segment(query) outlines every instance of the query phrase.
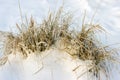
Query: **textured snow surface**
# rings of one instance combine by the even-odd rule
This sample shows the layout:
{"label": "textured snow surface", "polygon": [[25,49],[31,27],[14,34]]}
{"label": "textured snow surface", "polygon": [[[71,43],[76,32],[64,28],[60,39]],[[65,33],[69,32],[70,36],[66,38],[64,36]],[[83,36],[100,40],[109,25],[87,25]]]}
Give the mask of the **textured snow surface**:
{"label": "textured snow surface", "polygon": [[[45,52],[41,53],[42,54],[41,56],[37,55],[37,56],[33,54],[30,54],[28,58],[24,60],[20,58],[20,55],[12,55],[12,53],[9,57],[9,62],[4,66],[0,68],[1,72],[0,73],[0,79],[3,80],[76,80],[79,75],[80,77],[81,73],[82,73],[86,70],[88,69],[84,66],[86,65],[85,62],[79,61],[79,62],[71,57],[66,53],[59,50],[52,49],[50,50],[49,50]],[[74,73],[73,70],[77,67],[79,66],[77,65],[83,65],[82,67],[78,68],[80,70],[76,70]],[[81,77],[80,80],[85,80],[88,78],[85,76],[83,77]]]}

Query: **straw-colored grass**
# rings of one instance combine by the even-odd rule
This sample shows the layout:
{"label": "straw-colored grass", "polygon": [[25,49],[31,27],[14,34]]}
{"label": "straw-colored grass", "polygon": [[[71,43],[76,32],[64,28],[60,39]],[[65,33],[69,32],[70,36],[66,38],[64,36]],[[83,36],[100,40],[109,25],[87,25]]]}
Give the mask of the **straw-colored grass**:
{"label": "straw-colored grass", "polygon": [[54,13],[49,13],[49,14],[46,20],[45,18],[41,24],[38,24],[33,20],[32,16],[29,23],[30,24],[24,23],[20,24],[22,25],[16,24],[16,25],[18,32],[18,34],[16,34],[12,33],[7,36],[5,41],[4,42],[4,54],[7,55],[12,54],[10,53],[17,54],[18,52],[22,54],[22,56],[26,58],[29,55],[27,54],[36,53],[40,53],[46,50],[47,50],[54,45],[57,40],[63,37],[68,37],[68,29],[70,24],[71,18],[71,16],[70,15],[66,15],[62,13],[62,6],[57,12],[53,14]]}
{"label": "straw-colored grass", "polygon": [[[92,67],[86,72],[89,72],[93,74],[98,80],[100,80],[100,71],[102,71],[106,77],[106,78],[110,76],[109,74],[111,74],[110,71],[112,71],[111,67],[109,66],[113,66],[115,65],[114,61],[115,62],[119,63],[119,57],[116,50],[113,49],[108,46],[104,46],[98,39],[97,41],[96,33],[103,31],[105,31],[100,25],[94,24],[84,24],[82,25],[82,29],[78,32],[74,30],[73,33],[69,30],[70,26],[72,22],[72,18],[71,14],[67,14],[67,15],[63,13],[63,9],[61,8],[60,8],[57,13],[51,14],[53,13],[49,13],[48,17],[39,25],[31,18],[29,25],[22,23],[22,25],[20,25],[16,24],[17,28],[19,31],[17,35],[12,33],[7,36],[3,46],[4,46],[4,54],[3,58],[0,59],[0,65],[2,65],[6,63],[7,61],[7,56],[10,54],[17,54],[18,52],[22,54],[26,59],[28,55],[28,54],[35,53],[35,54],[39,54],[44,51],[47,50],[48,50],[52,47],[56,47],[61,50],[65,51],[69,54],[74,58],[85,61],[89,60],[92,61],[92,65],[88,65]],[[57,43],[58,43],[56,46],[54,45]],[[74,71],[77,70],[76,68]],[[79,75],[78,78],[80,77]]]}
{"label": "straw-colored grass", "polygon": [[[89,72],[93,74],[93,75],[96,79],[101,80],[101,79],[103,80],[100,75],[102,71],[102,75],[103,73],[107,79],[110,80],[110,78],[109,78],[113,72],[112,73],[113,69],[111,68],[112,67],[110,66],[115,67],[116,63],[118,64],[120,63],[119,59],[119,55],[117,50],[115,49],[110,48],[110,46],[106,46],[101,43],[101,42],[97,40],[96,34],[99,32],[105,31],[101,26],[97,25],[96,25],[86,24],[88,25],[83,25],[81,31],[79,32],[78,33],[75,38],[72,38],[68,44],[67,42],[67,46],[63,49],[66,51],[74,58],[75,58],[85,61],[91,61],[92,63],[93,64],[89,64],[88,67],[89,67],[87,71],[86,72],[86,73],[90,73]],[[74,71],[76,70],[80,67],[78,67],[73,70]],[[78,76],[78,80],[80,77],[82,76]],[[63,43],[65,42],[63,39]]]}

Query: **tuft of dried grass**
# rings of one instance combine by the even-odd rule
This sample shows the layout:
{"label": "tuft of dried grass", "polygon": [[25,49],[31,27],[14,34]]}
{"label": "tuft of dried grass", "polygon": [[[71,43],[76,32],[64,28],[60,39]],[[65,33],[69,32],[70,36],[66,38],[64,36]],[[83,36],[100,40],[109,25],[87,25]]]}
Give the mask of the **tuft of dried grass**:
{"label": "tuft of dried grass", "polygon": [[[88,65],[87,64],[88,70],[83,74],[87,73],[91,73],[95,78],[95,79],[100,80],[103,78],[100,76],[101,72],[105,75],[105,79],[106,78],[109,80],[110,80],[110,74],[112,74],[114,70],[113,71],[112,67],[116,67],[116,63],[118,64],[120,63],[119,59],[120,61],[118,50],[119,52],[119,50],[111,48],[110,46],[106,46],[102,44],[98,39],[97,41],[97,35],[95,35],[99,32],[101,32],[105,31],[101,26],[97,25],[85,24],[87,25],[83,25],[81,31],[79,32],[75,35],[76,37],[71,39],[67,44],[65,40],[63,40],[63,43],[65,43],[68,45],[64,47],[65,52],[66,51],[74,58],[85,61],[90,61],[93,63]],[[74,71],[78,69],[80,67],[76,67]],[[80,77],[82,76],[78,76],[78,80]]]}
{"label": "tuft of dried grass", "polygon": [[[46,20],[45,18],[42,23],[39,26],[31,17],[29,24],[22,23],[21,25],[16,24],[16,26],[19,31],[17,35],[12,33],[8,34],[4,42],[4,54],[3,58],[0,59],[0,65],[4,65],[7,61],[8,58],[6,57],[10,54],[16,54],[19,52],[23,56],[26,58],[27,58],[28,54],[35,53],[33,54],[44,52],[44,51],[49,49],[54,46],[61,50],[63,50],[65,51],[73,57],[73,58],[85,61],[88,61],[86,60],[92,61],[92,65],[88,65],[88,67],[91,66],[91,68],[86,71],[89,72],[93,74],[98,80],[100,80],[100,72],[102,71],[104,74],[106,78],[111,76],[110,75],[112,70],[111,66],[115,66],[115,63],[119,63],[119,55],[117,51],[113,49],[108,46],[104,46],[99,40],[97,40],[96,34],[99,32],[105,31],[100,25],[94,24],[83,24],[82,27],[81,31],[77,32],[76,30],[70,31],[69,29],[72,23],[72,15],[67,13],[68,14],[63,14],[63,10],[62,7],[55,13],[49,13],[49,14]],[[74,69],[74,71],[77,70],[78,67]],[[55,44],[58,43],[57,45]],[[79,75],[78,78],[80,77]]]}
{"label": "tuft of dried grass", "polygon": [[62,38],[65,37],[71,37],[68,35],[68,31],[71,21],[71,17],[69,13],[68,15],[61,13],[63,12],[63,8],[62,7],[55,13],[49,13],[46,19],[45,18],[41,24],[37,24],[33,19],[32,16],[28,25],[28,23],[22,23],[21,25],[17,24],[16,25],[18,32],[17,34],[11,33],[10,34],[6,36],[6,38],[4,42],[4,55],[6,55],[6,56],[12,53],[13,54],[21,53],[21,55],[25,58],[27,58],[28,55],[32,53],[39,53],[44,52],[44,51],[49,49],[50,48],[55,44],[57,40]]}

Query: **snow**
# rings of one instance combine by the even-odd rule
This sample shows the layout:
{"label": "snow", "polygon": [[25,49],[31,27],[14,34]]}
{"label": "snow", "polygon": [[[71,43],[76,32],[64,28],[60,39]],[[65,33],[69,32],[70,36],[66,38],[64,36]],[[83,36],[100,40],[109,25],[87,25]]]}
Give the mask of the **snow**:
{"label": "snow", "polygon": [[[0,79],[5,80],[9,80],[7,79],[12,80],[76,80],[78,73],[77,75],[74,71],[73,73],[73,69],[77,67],[78,66],[76,62],[76,60],[75,60],[66,53],[56,49],[51,49],[45,52],[41,53],[41,55],[30,54],[28,58],[24,60],[21,58],[19,54],[15,55],[11,54],[9,57],[8,63],[0,68],[1,72],[0,71],[1,75],[0,73]],[[9,76],[9,77],[7,76],[8,74]],[[6,75],[7,77],[4,76]],[[83,78],[81,79],[83,80]]]}

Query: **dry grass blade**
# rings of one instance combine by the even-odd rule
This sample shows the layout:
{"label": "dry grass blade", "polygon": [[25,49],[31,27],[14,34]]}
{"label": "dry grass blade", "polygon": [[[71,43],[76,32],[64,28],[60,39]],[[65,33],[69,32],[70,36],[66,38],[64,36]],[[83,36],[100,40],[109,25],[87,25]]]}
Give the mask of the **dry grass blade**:
{"label": "dry grass blade", "polygon": [[8,57],[2,57],[0,60],[0,66],[4,65],[7,61],[8,59]]}

